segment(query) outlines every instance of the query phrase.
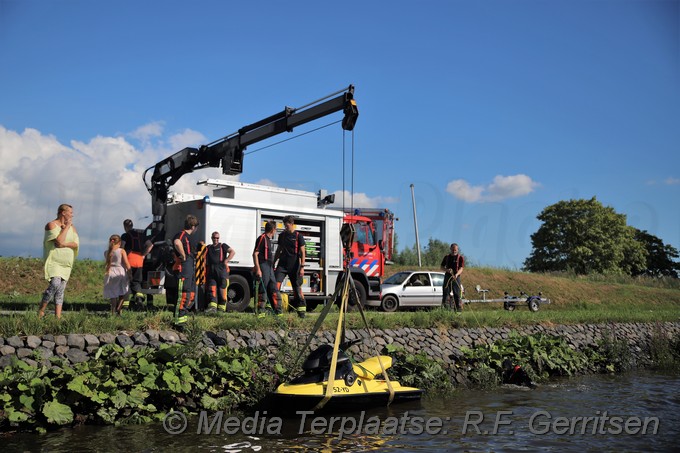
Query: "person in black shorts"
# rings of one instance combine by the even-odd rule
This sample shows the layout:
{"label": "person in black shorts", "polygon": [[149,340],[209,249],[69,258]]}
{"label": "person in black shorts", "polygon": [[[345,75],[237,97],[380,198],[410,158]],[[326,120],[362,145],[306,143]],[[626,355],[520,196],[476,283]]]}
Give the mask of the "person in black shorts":
{"label": "person in black shorts", "polygon": [[303,295],[301,286],[303,280],[306,255],[305,248],[305,241],[303,235],[295,230],[295,218],[291,215],[283,217],[284,227],[284,231],[279,234],[278,240],[278,244],[274,261],[278,260],[278,264],[275,272],[278,290],[287,275],[293,288],[293,305],[299,317],[305,317],[306,311],[306,303]]}
{"label": "person in black shorts", "polygon": [[235,251],[228,245],[224,243],[220,243],[220,233],[216,231],[211,234],[212,244],[207,246],[206,259],[207,270],[206,274],[206,283],[210,300],[207,312],[213,313],[218,311],[225,312],[226,310],[229,268],[228,263],[235,255]]}
{"label": "person in black shorts", "polygon": [[193,215],[187,215],[183,230],[175,235],[173,242],[176,260],[173,269],[177,275],[180,298],[176,313],[175,323],[180,326],[187,322],[187,315],[188,311],[193,305],[195,297],[195,262],[196,246],[191,239],[191,235],[197,230],[199,223],[197,218]]}
{"label": "person in black shorts", "polygon": [[442,304],[445,305],[450,293],[453,292],[454,306],[454,310],[458,312],[462,311],[461,300],[461,281],[460,276],[463,271],[465,263],[464,257],[459,252],[459,248],[458,244],[454,243],[450,247],[450,253],[445,256],[441,263],[441,269],[445,271],[445,276],[443,286]]}
{"label": "person in black shorts", "polygon": [[[146,238],[144,231],[132,228],[134,227],[132,219],[126,219],[123,224],[125,232],[121,237],[121,247],[126,251],[131,268],[130,294],[129,299],[123,302],[123,308],[128,308],[131,301],[133,304],[133,308],[138,310],[143,308],[145,296],[142,292],[142,283],[146,276],[144,270],[144,262],[146,255],[148,255],[153,247],[153,243]],[[146,301],[149,308],[153,308],[153,295],[146,295]]]}

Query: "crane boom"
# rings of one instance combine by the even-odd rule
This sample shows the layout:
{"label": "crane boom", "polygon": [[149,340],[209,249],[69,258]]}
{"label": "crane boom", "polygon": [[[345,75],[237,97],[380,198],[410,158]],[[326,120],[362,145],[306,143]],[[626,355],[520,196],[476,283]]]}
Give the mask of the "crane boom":
{"label": "crane boom", "polygon": [[[152,211],[155,222],[163,223],[169,188],[186,174],[198,169],[209,167],[222,167],[223,174],[234,175],[242,173],[244,152],[247,146],[285,132],[290,132],[296,127],[339,111],[343,111],[342,129],[352,131],[358,117],[358,109],[354,97],[354,86],[350,85],[346,88],[299,108],[285,107],[283,111],[241,128],[237,132],[205,145],[195,148],[187,147],[162,160],[146,170],[143,176],[144,183],[152,197]],[[149,181],[147,181],[147,173],[153,170]]]}

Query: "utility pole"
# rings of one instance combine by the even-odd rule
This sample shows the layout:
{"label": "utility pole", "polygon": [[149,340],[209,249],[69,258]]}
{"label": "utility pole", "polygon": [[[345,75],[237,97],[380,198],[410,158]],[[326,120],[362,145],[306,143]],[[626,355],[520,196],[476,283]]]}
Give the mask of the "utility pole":
{"label": "utility pole", "polygon": [[418,267],[422,267],[421,255],[421,251],[419,241],[419,236],[417,220],[417,216],[415,199],[414,192],[414,184],[410,185],[412,197],[413,210],[414,222],[415,230],[416,244],[418,259]]}

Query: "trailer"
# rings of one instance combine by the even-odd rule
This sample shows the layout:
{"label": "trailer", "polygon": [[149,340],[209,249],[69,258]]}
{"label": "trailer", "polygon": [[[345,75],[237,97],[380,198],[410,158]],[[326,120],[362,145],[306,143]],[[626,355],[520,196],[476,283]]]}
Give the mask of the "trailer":
{"label": "trailer", "polygon": [[536,295],[530,295],[520,290],[520,295],[518,296],[511,295],[506,291],[503,298],[486,299],[486,295],[489,291],[489,289],[482,289],[480,285],[476,285],[475,289],[477,293],[482,293],[482,299],[461,299],[462,304],[475,303],[503,303],[503,308],[508,311],[513,311],[518,307],[526,305],[529,310],[536,313],[539,309],[541,304],[549,304],[551,303],[550,299],[544,298],[541,292]]}

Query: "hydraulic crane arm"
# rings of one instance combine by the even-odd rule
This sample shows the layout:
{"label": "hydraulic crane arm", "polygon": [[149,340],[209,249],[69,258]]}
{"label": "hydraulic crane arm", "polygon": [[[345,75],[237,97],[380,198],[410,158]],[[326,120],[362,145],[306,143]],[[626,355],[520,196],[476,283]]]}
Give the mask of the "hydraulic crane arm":
{"label": "hydraulic crane arm", "polygon": [[[242,173],[244,152],[247,146],[285,132],[290,132],[296,127],[336,112],[343,111],[342,129],[352,131],[358,117],[358,109],[353,96],[355,87],[351,85],[347,88],[339,91],[299,108],[285,107],[283,111],[242,128],[237,132],[198,148],[185,148],[150,167],[144,172],[143,180],[152,197],[152,212],[157,221],[165,215],[165,206],[169,188],[184,175],[198,169],[209,167],[222,167],[223,174],[234,175]],[[149,182],[147,180],[147,173],[153,169]]]}

